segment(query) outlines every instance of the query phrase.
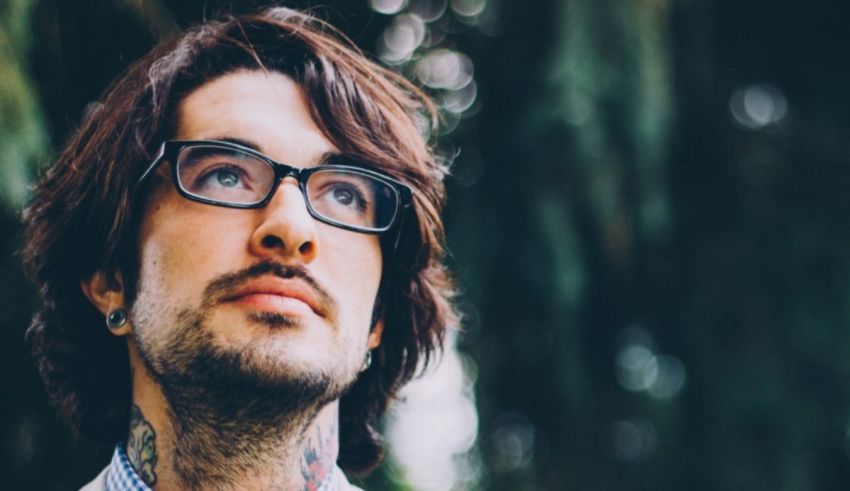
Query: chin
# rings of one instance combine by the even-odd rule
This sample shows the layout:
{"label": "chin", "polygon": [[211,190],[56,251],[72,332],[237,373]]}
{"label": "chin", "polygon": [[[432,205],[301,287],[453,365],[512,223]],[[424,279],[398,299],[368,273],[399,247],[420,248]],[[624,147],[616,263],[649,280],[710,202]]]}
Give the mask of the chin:
{"label": "chin", "polygon": [[307,325],[302,318],[296,327],[273,327],[281,333],[270,336],[267,328],[256,323],[247,323],[244,314],[237,318],[222,316],[207,320],[200,312],[186,311],[162,337],[144,335],[145,329],[135,333],[141,357],[164,390],[168,399],[186,408],[213,404],[220,409],[237,409],[246,404],[270,404],[269,411],[282,404],[281,411],[298,401],[303,404],[321,404],[339,398],[357,377],[359,366],[352,362],[352,356],[339,346],[341,340],[331,335],[335,332],[323,325]]}
{"label": "chin", "polygon": [[323,378],[331,380],[356,378],[357,370],[346,367],[345,357],[332,348],[330,343],[325,340],[305,339],[294,340],[283,336],[275,339],[255,339],[233,350],[231,361],[240,360],[232,366],[266,379],[269,383],[275,380],[284,380],[295,381],[299,379],[310,379]]}

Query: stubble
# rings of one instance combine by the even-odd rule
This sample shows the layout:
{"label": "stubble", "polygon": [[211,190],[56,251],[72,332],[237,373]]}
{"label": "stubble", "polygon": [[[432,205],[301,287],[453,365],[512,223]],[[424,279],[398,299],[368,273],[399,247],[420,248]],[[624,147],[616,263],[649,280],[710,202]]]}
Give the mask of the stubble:
{"label": "stubble", "polygon": [[[168,404],[168,415],[174,431],[172,466],[186,489],[232,485],[233,477],[272,464],[275,456],[298,449],[280,449],[285,436],[300,435],[325,405],[341,397],[355,381],[357,373],[342,367],[343,360],[334,360],[335,365],[308,370],[294,370],[279,366],[251,349],[228,349],[218,345],[207,323],[212,311],[222,298],[246,281],[265,274],[274,274],[283,278],[300,278],[314,288],[329,319],[335,319],[336,305],[331,296],[312,281],[303,269],[286,267],[273,263],[261,263],[245,270],[220,277],[210,283],[198,308],[180,310],[175,316],[164,305],[143,304],[145,297],[141,295],[134,306],[134,337],[144,364],[161,389]],[[259,313],[248,315],[250,321],[274,329],[298,327],[300,319],[273,313]],[[176,318],[171,326],[160,325],[163,319]]]}

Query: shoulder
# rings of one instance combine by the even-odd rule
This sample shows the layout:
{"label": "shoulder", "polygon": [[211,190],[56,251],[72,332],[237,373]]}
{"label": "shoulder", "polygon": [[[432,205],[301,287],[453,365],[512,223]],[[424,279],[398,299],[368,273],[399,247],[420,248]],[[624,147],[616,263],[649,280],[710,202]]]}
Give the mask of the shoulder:
{"label": "shoulder", "polygon": [[96,478],[81,488],[80,491],[103,491],[105,488],[105,484],[107,471],[109,467],[105,467]]}

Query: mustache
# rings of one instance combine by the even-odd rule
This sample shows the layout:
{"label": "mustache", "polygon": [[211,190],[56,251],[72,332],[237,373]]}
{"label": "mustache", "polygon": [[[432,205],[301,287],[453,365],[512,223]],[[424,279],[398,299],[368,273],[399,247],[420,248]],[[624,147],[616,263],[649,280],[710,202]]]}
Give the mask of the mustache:
{"label": "mustache", "polygon": [[318,303],[319,310],[324,314],[329,316],[336,312],[337,303],[332,295],[314,278],[310,274],[304,266],[296,265],[286,265],[273,261],[266,260],[239,271],[224,274],[212,280],[204,290],[204,305],[208,307],[220,302],[232,291],[248,281],[269,274],[285,279],[298,279],[304,282],[313,292]]}

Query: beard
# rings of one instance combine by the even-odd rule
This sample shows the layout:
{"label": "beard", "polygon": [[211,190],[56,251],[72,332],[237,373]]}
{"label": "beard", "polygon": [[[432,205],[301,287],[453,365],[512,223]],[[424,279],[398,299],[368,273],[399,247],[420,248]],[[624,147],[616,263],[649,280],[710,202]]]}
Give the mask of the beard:
{"label": "beard", "polygon": [[[226,295],[243,282],[270,273],[285,278],[299,277],[315,289],[322,309],[332,323],[335,318],[335,302],[302,268],[281,266],[275,263],[261,263],[243,271],[222,276],[209,284],[199,307],[181,310],[171,317],[167,309],[146,301],[143,285],[133,307],[134,339],[140,355],[148,371],[160,387],[166,400],[175,438],[172,463],[186,488],[206,487],[212,483],[226,484],[232,476],[261,464],[256,456],[273,453],[285,435],[297,435],[311,423],[318,411],[327,404],[340,398],[354,383],[359,371],[344,367],[343,357],[334,357],[333,362],[321,367],[290,366],[286,361],[262,352],[256,341],[240,348],[230,348],[219,345],[208,323],[214,308]],[[270,330],[298,328],[301,318],[259,311],[246,316],[251,322],[264,325]],[[172,326],[160,325],[163,319],[175,318]]]}

